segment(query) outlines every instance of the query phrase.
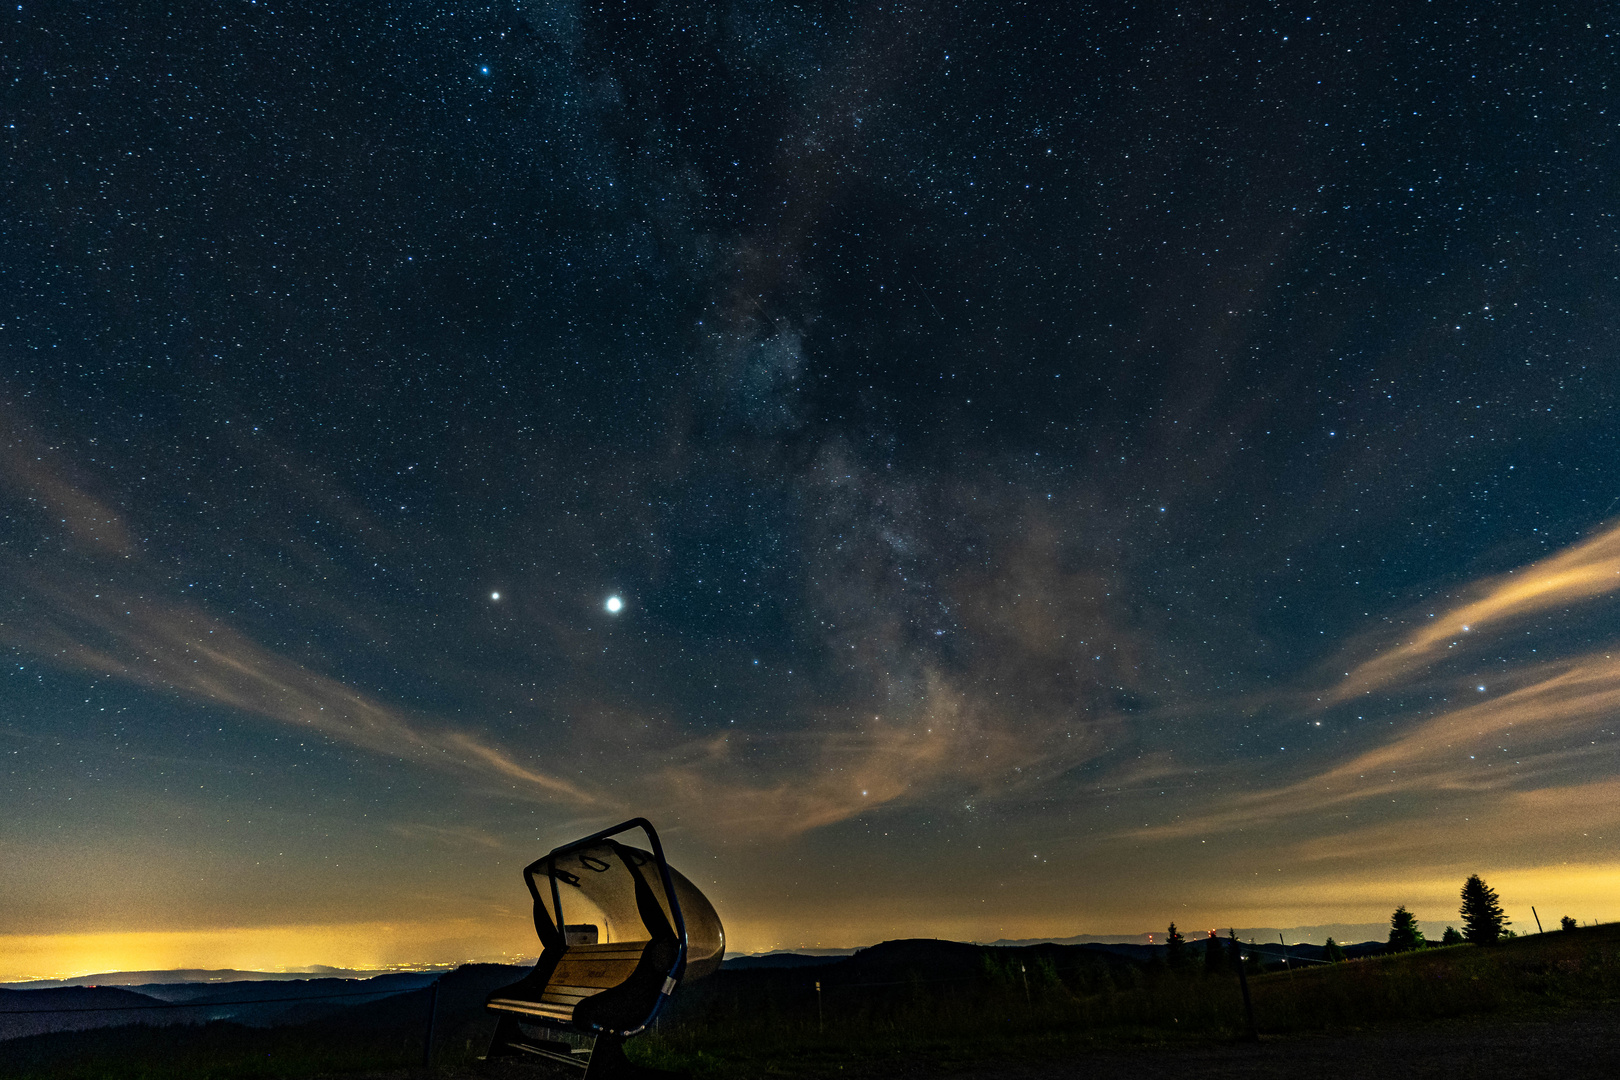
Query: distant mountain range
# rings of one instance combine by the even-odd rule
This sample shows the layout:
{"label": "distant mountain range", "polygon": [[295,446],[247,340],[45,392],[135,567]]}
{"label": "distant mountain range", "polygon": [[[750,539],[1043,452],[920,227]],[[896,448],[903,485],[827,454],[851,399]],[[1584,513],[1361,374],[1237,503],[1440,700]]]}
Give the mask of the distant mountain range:
{"label": "distant mountain range", "polygon": [[[354,1006],[421,989],[438,977],[436,972],[390,973],[367,979],[317,978],[219,980],[206,982],[155,982],[125,986],[101,985],[0,988],[0,1040],[53,1031],[69,1031],[130,1024],[152,1025],[189,1024],[225,1020],[251,1027],[265,1027],[317,1019]],[[157,974],[171,977],[179,972],[122,974],[133,976]]]}

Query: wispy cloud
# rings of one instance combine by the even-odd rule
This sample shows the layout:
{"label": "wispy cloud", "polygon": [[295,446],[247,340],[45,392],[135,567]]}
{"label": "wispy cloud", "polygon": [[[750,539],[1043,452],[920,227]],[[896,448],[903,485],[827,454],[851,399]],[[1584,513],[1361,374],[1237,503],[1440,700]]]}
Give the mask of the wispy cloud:
{"label": "wispy cloud", "polygon": [[[163,577],[143,562],[121,517],[70,477],[70,463],[6,410],[0,413],[0,492],[35,505],[48,532],[54,522],[80,540],[81,551],[62,550],[49,561],[12,556],[0,563],[0,581],[6,582],[9,605],[0,611],[0,638],[62,668],[96,673],[154,690],[177,692],[190,698],[319,733],[334,740],[381,755],[518,783],[520,793],[610,813],[614,801],[578,782],[562,779],[471,731],[440,722],[363,693],[337,677],[308,668],[263,645],[198,605],[161,599]],[[336,492],[327,501],[343,502]]]}
{"label": "wispy cloud", "polygon": [[942,788],[977,792],[992,788],[1004,792],[1026,774],[1028,784],[1036,781],[1035,767],[1049,752],[1019,734],[1019,724],[961,690],[938,671],[929,670],[923,677],[926,687],[921,707],[899,720],[876,715],[789,740],[769,740],[770,773],[785,778],[767,783],[750,782],[749,752],[761,742],[743,737],[719,737],[690,747],[681,762],[651,774],[652,783],[665,789],[669,804],[734,829],[766,835],[791,836],[848,819],[884,806],[938,795]]}
{"label": "wispy cloud", "polygon": [[1388,687],[1441,657],[1457,640],[1512,622],[1620,590],[1620,524],[1610,524],[1585,541],[1538,562],[1475,583],[1464,589],[1462,598],[1429,617],[1413,616],[1422,623],[1415,632],[1350,670],[1331,692],[1328,701],[1337,702]]}
{"label": "wispy cloud", "polygon": [[64,530],[79,544],[100,554],[127,555],[133,549],[129,530],[122,516],[103,500],[86,491],[84,484],[72,482],[66,475],[69,465],[61,447],[48,442],[8,409],[0,408],[0,495],[31,507],[50,532]]}
{"label": "wispy cloud", "polygon": [[519,763],[510,753],[467,731],[450,728],[358,691],[335,677],[311,670],[258,643],[198,607],[154,599],[114,585],[59,584],[13,569],[11,583],[24,586],[30,602],[26,626],[13,619],[0,624],[0,638],[31,651],[56,666],[97,673],[151,689],[178,692],[191,698],[301,728],[377,754],[519,782],[532,794],[588,808],[610,802],[584,786]]}
{"label": "wispy cloud", "polygon": [[1378,862],[1387,866],[1414,865],[1441,865],[1455,860],[1460,852],[1491,851],[1498,862],[1547,859],[1551,849],[1566,840],[1615,837],[1620,829],[1620,779],[1610,778],[1592,782],[1489,793],[1489,798],[1472,800],[1427,828],[1415,828],[1410,820],[1383,822],[1312,838],[1289,847],[1288,858],[1301,863]]}
{"label": "wispy cloud", "polygon": [[1177,836],[1219,832],[1315,813],[1375,798],[1384,799],[1410,792],[1479,791],[1541,783],[1571,758],[1571,746],[1579,744],[1574,756],[1584,758],[1588,737],[1620,709],[1620,658],[1602,652],[1542,667],[1530,683],[1480,702],[1449,709],[1406,729],[1401,735],[1297,782],[1236,797],[1175,823],[1146,830],[1141,835]]}
{"label": "wispy cloud", "polygon": [[[1498,804],[1542,800],[1542,808],[1565,805],[1587,787],[1594,748],[1614,746],[1613,717],[1620,713],[1620,648],[1506,666],[1496,656],[1489,686],[1449,686],[1438,709],[1402,719],[1389,738],[1297,780],[1207,803],[1176,821],[1131,835],[1166,838],[1220,833],[1320,816],[1329,829],[1342,812],[1407,796],[1492,792]],[[1422,628],[1349,670],[1327,696],[1300,691],[1295,700],[1300,709],[1314,713],[1376,694],[1393,700],[1431,679],[1438,661],[1479,655],[1469,644],[1486,644],[1488,631],[1620,590],[1620,525],[1610,525],[1586,540],[1548,558],[1467,586],[1454,604],[1424,615]],[[1362,834],[1356,850],[1394,855],[1406,847],[1393,828]],[[1467,697],[1445,701],[1459,691]]]}

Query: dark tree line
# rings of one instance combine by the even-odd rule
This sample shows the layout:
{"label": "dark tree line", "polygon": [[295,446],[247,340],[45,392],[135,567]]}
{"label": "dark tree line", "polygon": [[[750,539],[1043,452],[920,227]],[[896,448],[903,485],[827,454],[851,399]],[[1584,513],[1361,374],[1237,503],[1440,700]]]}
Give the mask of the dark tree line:
{"label": "dark tree line", "polygon": [[[1499,902],[1498,894],[1476,873],[1468,877],[1461,890],[1461,906],[1459,910],[1463,925],[1462,933],[1448,925],[1440,943],[1446,945],[1468,942],[1475,944],[1492,944],[1511,933],[1506,929],[1510,924]],[[1387,947],[1389,952],[1401,952],[1425,947],[1427,943],[1414,915],[1403,904],[1393,913]]]}

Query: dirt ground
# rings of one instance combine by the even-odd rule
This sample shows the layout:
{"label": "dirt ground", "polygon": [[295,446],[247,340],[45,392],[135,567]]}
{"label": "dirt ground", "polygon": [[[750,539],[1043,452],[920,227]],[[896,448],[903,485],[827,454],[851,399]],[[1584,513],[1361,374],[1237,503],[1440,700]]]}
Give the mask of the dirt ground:
{"label": "dirt ground", "polygon": [[1226,1046],[1095,1054],[1064,1063],[981,1068],[955,1074],[953,1080],[1154,1080],[1263,1078],[1294,1079],[1324,1077],[1333,1080],[1506,1080],[1617,1080],[1620,1076],[1620,1011],[1620,1007],[1568,1013],[1554,1020],[1462,1022],[1347,1036],[1289,1038]]}

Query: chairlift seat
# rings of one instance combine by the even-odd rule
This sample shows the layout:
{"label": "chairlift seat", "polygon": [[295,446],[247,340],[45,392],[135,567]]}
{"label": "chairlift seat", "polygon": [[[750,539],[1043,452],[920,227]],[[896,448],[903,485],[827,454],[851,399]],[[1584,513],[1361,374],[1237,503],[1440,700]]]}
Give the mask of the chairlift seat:
{"label": "chairlift seat", "polygon": [[[666,864],[656,832],[645,819],[634,820],[563,846],[525,868],[525,878],[534,901],[534,922],[543,947],[535,967],[520,981],[490,993],[485,1006],[500,1017],[488,1056],[531,1055],[587,1069],[587,1077],[652,1075],[625,1060],[622,1041],[646,1029],[683,979],[697,978],[718,968],[724,952],[724,932],[711,904],[694,885]],[[611,838],[636,827],[646,831],[651,851],[631,847]]]}

